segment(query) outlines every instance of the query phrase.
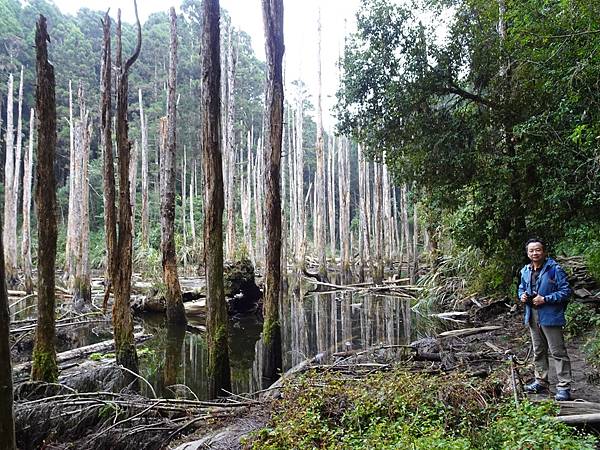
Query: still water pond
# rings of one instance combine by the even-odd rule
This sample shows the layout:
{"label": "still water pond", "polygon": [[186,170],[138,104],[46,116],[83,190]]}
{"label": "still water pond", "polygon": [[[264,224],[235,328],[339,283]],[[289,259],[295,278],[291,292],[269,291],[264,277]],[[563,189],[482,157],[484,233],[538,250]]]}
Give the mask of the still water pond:
{"label": "still water pond", "polygon": [[[290,289],[283,297],[281,307],[283,358],[284,371],[309,358],[320,354],[325,361],[331,353],[353,349],[360,349],[379,344],[392,345],[405,344],[415,337],[413,312],[408,301],[402,298],[369,294],[362,292],[339,291],[334,293],[316,293]],[[200,399],[208,399],[207,367],[208,367],[206,342],[203,335],[187,332],[181,329],[165,328],[163,318],[146,317],[144,328],[155,336],[139,348],[142,375],[152,383],[158,396],[170,396],[173,389],[187,389],[180,386],[173,388],[167,386],[186,385]],[[255,314],[232,320],[230,328],[230,354],[233,393],[255,392],[261,389],[259,364],[256,350],[262,328],[262,322]],[[203,319],[190,318],[190,324],[203,325]]]}

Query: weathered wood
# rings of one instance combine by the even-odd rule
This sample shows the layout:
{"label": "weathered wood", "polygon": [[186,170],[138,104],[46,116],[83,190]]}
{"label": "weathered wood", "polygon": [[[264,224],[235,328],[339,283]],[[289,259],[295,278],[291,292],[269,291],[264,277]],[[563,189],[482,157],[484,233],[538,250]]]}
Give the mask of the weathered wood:
{"label": "weathered wood", "polygon": [[131,57],[123,65],[122,58],[120,10],[118,14],[116,33],[117,41],[117,93],[116,138],[119,161],[119,199],[118,238],[116,242],[114,264],[111,277],[114,290],[113,319],[114,334],[116,346],[116,361],[133,372],[138,372],[138,360],[133,337],[133,324],[130,303],[132,266],[132,240],[129,171],[131,143],[128,136],[128,123],[127,119],[128,101],[128,79],[130,67],[134,64],[140,54],[141,44],[141,27],[137,11],[137,2],[134,0],[137,30],[137,41],[136,46]]}
{"label": "weathered wood", "polygon": [[32,271],[31,244],[31,211],[32,189],[33,163],[34,129],[35,113],[35,109],[31,107],[30,114],[30,122],[28,150],[25,154],[24,161],[23,192],[23,205],[22,214],[23,218],[22,229],[22,236],[21,251],[24,277],[25,293],[30,294],[34,291]]}
{"label": "weathered wood", "polygon": [[12,450],[16,449],[13,403],[13,383],[11,361],[11,355],[9,339],[9,333],[10,315],[6,285],[3,240],[0,235],[0,361],[3,361],[0,365],[0,440],[5,450]]}
{"label": "weathered wood", "polygon": [[235,107],[235,99],[237,55],[237,49],[239,49],[239,44],[235,44],[235,52],[232,36],[234,30],[230,27],[228,39],[228,52],[227,91],[228,89],[226,116],[226,127],[225,158],[227,159],[226,198],[227,221],[226,236],[226,259],[230,260],[234,260],[237,243],[236,239],[235,216],[235,188],[236,168],[234,124],[236,110]]}
{"label": "weathered wood", "polygon": [[472,328],[468,328],[456,330],[447,331],[439,334],[438,337],[444,338],[445,337],[463,337],[471,335],[494,331],[502,329],[502,326],[482,326],[484,327]]}
{"label": "weathered wood", "polygon": [[147,121],[144,113],[142,91],[140,87],[139,92],[140,128],[141,128],[141,188],[142,192],[141,213],[141,240],[143,248],[148,248],[149,244],[149,217],[148,194],[148,150]]}
{"label": "weathered wood", "polygon": [[103,28],[103,36],[101,70],[101,147],[103,151],[103,196],[105,237],[107,256],[105,283],[106,287],[102,308],[106,311],[109,298],[112,287],[112,271],[115,264],[117,239],[116,228],[116,216],[115,201],[116,197],[112,137],[112,71],[111,48],[111,20],[107,11],[102,22]]}
{"label": "weathered wood", "polygon": [[37,299],[38,317],[33,354],[32,380],[53,382],[57,380],[58,371],[56,362],[55,339],[55,267],[57,234],[56,211],[56,185],[54,168],[56,147],[56,112],[54,67],[48,61],[48,52],[47,43],[50,39],[46,27],[46,18],[40,14],[36,27],[36,68],[37,76],[36,99],[36,109],[38,113],[38,131],[36,197],[38,228],[38,294]]}
{"label": "weathered wood", "polygon": [[281,288],[281,201],[280,184],[283,119],[283,104],[284,100],[282,63],[284,51],[283,20],[283,0],[262,0],[263,21],[265,30],[265,47],[267,59],[265,131],[266,131],[265,146],[265,192],[266,208],[265,212],[266,238],[265,273],[265,291],[263,307],[264,322],[261,341],[264,345],[264,354],[262,377],[263,383],[270,383],[275,380],[282,367],[281,327],[279,315],[279,300]]}
{"label": "weathered wood", "polygon": [[175,177],[176,145],[176,117],[177,113],[176,90],[177,40],[177,27],[175,9],[170,7],[170,48],[167,107],[166,129],[160,133],[165,136],[165,140],[161,148],[161,244],[163,279],[166,289],[167,322],[172,323],[186,323],[186,318],[181,296],[181,289],[178,275],[175,242]]}
{"label": "weathered wood", "polygon": [[583,414],[563,416],[556,416],[555,419],[559,421],[568,425],[575,425],[600,424],[600,413],[596,413],[594,414]]}
{"label": "weathered wood", "polygon": [[204,254],[207,289],[207,334],[209,361],[210,392],[214,395],[220,394],[221,389],[230,389],[231,385],[228,344],[228,320],[225,301],[223,281],[223,214],[224,204],[222,163],[220,146],[221,142],[220,129],[220,101],[219,97],[220,75],[220,51],[219,42],[220,30],[219,26],[220,9],[218,0],[203,0],[202,51],[202,97],[201,108],[203,112],[202,119],[202,145],[205,187],[204,242]]}
{"label": "weathered wood", "polygon": [[7,283],[9,287],[15,287],[18,281],[17,266],[16,243],[16,232],[14,228],[16,225],[16,218],[13,214],[13,204],[16,200],[13,188],[15,173],[15,152],[14,139],[13,116],[13,76],[11,72],[8,79],[7,108],[7,114],[5,140],[5,161],[4,184],[4,226],[3,231],[4,253],[5,275],[7,278]]}

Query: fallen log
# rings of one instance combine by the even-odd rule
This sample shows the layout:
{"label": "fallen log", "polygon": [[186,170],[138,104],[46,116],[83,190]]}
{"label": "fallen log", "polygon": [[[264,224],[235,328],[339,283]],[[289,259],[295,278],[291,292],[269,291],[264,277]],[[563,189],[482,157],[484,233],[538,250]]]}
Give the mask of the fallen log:
{"label": "fallen log", "polygon": [[[114,349],[115,345],[114,340],[110,340],[74,349],[63,352],[56,355],[57,364],[60,364],[70,360],[83,358],[94,353],[105,353]],[[15,365],[13,368],[13,373],[18,373],[31,369],[31,361],[24,363]],[[145,333],[136,333],[134,337],[136,344],[144,341],[153,336]]]}
{"label": "fallen log", "polygon": [[447,331],[439,334],[438,337],[442,338],[449,337],[463,337],[471,335],[494,331],[502,329],[502,326],[482,326],[484,327],[472,328],[468,328],[456,330]]}
{"label": "fallen log", "polygon": [[568,425],[577,425],[596,424],[600,423],[600,413],[596,413],[594,414],[581,414],[577,415],[557,416],[554,418],[557,420]]}

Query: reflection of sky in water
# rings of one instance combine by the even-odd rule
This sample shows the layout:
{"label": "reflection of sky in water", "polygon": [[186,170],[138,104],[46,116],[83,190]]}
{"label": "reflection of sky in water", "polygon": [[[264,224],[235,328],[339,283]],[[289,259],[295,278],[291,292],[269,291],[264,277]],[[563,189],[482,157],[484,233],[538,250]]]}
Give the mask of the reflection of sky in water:
{"label": "reflection of sky in water", "polygon": [[[305,294],[303,302],[300,293],[291,292],[284,298],[281,307],[284,370],[320,353],[329,353],[351,349],[359,349],[378,344],[407,344],[409,340],[411,320],[405,321],[407,302],[401,298],[358,294],[346,291],[326,294]],[[150,380],[158,395],[169,395],[165,388],[165,379],[173,379],[173,374],[166,373],[165,366],[170,366],[172,372],[174,360],[177,366],[176,383],[186,385],[201,399],[208,399],[207,368],[208,364],[206,345],[203,335],[188,333],[180,337],[178,342],[168,337],[161,318],[160,323],[155,320],[146,320],[146,330],[157,336],[143,344],[150,351],[141,351],[141,374]],[[232,379],[232,389],[233,393],[252,392],[262,389],[257,380],[258,371],[255,348],[263,326],[253,314],[231,324],[230,331],[230,356]]]}

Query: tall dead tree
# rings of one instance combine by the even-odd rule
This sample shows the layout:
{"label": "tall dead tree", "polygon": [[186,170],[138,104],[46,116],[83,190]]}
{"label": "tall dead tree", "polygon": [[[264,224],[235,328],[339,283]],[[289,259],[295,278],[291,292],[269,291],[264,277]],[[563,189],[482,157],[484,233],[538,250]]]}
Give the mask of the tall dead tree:
{"label": "tall dead tree", "polygon": [[76,165],[75,152],[75,137],[73,109],[72,81],[69,79],[69,116],[68,120],[69,124],[69,196],[67,225],[65,249],[65,277],[71,287],[75,274],[75,270],[77,255],[75,239],[79,229],[76,216],[77,214],[75,201],[77,197],[75,193],[75,188],[77,176],[75,169]]}
{"label": "tall dead tree", "polygon": [[35,109],[31,107],[30,114],[30,121],[28,150],[25,154],[24,159],[23,194],[23,202],[22,217],[23,215],[21,250],[24,278],[25,291],[29,294],[33,293],[32,261],[31,254],[31,207],[33,159],[34,133],[35,113]]}
{"label": "tall dead tree", "polygon": [[340,207],[339,212],[340,245],[341,253],[341,264],[342,274],[345,279],[349,279],[351,275],[352,260],[351,247],[350,218],[350,174],[349,151],[350,144],[347,138],[343,137],[340,141],[338,154],[339,194]]}
{"label": "tall dead tree", "polygon": [[142,192],[141,213],[141,242],[143,248],[148,248],[149,244],[149,217],[148,194],[148,153],[147,120],[144,113],[142,91],[140,87],[139,92],[140,125],[141,133],[141,188]]}
{"label": "tall dead tree", "polygon": [[37,75],[36,96],[36,109],[38,113],[38,125],[37,130],[38,140],[37,157],[36,202],[38,227],[38,284],[37,307],[38,313],[33,353],[31,378],[35,381],[56,382],[58,374],[55,345],[55,266],[57,233],[56,210],[56,184],[54,172],[56,144],[56,115],[54,67],[48,61],[48,52],[47,43],[50,39],[47,30],[45,17],[40,14],[36,27],[35,43],[36,47],[36,71]]}
{"label": "tall dead tree", "polygon": [[315,150],[316,154],[315,195],[316,222],[315,227],[316,233],[315,240],[318,262],[318,272],[322,280],[327,280],[326,241],[326,214],[325,203],[326,199],[325,178],[325,169],[324,148],[322,110],[322,88],[321,53],[321,17],[319,8],[317,25],[318,45],[317,79],[318,79],[317,110],[317,121],[316,144]]}
{"label": "tall dead tree", "polygon": [[170,50],[168,83],[166,133],[166,145],[162,145],[161,166],[161,243],[163,278],[166,288],[167,322],[172,323],[186,323],[186,319],[177,269],[177,263],[175,243],[175,188],[176,134],[176,77],[177,55],[177,27],[175,9],[170,7]]}
{"label": "tall dead tree", "polygon": [[13,187],[16,176],[13,113],[13,75],[10,73],[8,82],[7,105],[7,114],[5,140],[6,149],[5,156],[4,193],[4,227],[3,231],[5,272],[8,286],[13,287],[18,284],[16,242],[16,217],[13,213],[13,204],[16,204],[16,193]]}
{"label": "tall dead tree", "polygon": [[374,208],[373,225],[375,245],[373,270],[374,268],[373,279],[376,284],[382,283],[384,275],[383,252],[383,236],[384,232],[383,209],[383,162],[376,162],[374,168]]}
{"label": "tall dead tree", "polygon": [[[141,28],[137,12],[137,4],[134,0],[137,29],[137,43],[132,55],[123,65],[122,54],[120,9],[118,13],[116,33],[117,45],[116,63],[117,83],[116,143],[119,157],[118,171],[119,175],[119,197],[118,222],[114,201],[104,207],[114,209],[110,214],[114,220],[106,225],[112,229],[106,235],[117,236],[111,244],[115,245],[111,259],[110,274],[114,291],[113,323],[117,363],[134,372],[138,372],[138,361],[133,334],[133,324],[130,303],[132,263],[132,241],[129,175],[131,144],[128,137],[127,107],[128,103],[128,77],[130,68],[137,59],[141,48]],[[104,58],[108,56],[108,60],[103,60],[103,83],[110,84],[110,53],[103,53]],[[110,91],[110,86],[103,94],[103,126],[104,122],[105,101],[104,94]],[[108,179],[114,197],[115,179]],[[110,42],[105,28],[105,35],[104,44],[109,48]],[[109,33],[110,29],[108,14],[105,18]],[[110,169],[105,166],[105,176],[110,175]],[[110,106],[107,118],[110,122]],[[108,76],[108,80],[104,80],[104,76]],[[104,152],[109,153],[108,148]]]}
{"label": "tall dead tree", "polygon": [[72,218],[77,225],[72,232],[70,243],[70,250],[73,258],[70,277],[75,307],[81,307],[85,305],[91,305],[91,289],[89,259],[89,157],[91,138],[91,127],[83,99],[83,88],[81,82],[78,90],[80,117],[74,122],[74,165],[71,169],[71,176],[74,180],[73,189],[70,194],[73,198],[72,207]]}
{"label": "tall dead tree", "polygon": [[306,267],[306,217],[304,201],[304,159],[303,136],[303,123],[304,93],[301,85],[298,90],[298,95],[296,109],[296,171],[295,175],[296,183],[296,202],[297,200],[296,210],[297,214],[295,235],[296,239],[296,266],[303,273]]}
{"label": "tall dead tree", "polygon": [[203,0],[202,54],[202,97],[201,108],[203,112],[202,123],[202,147],[204,171],[205,202],[204,223],[204,254],[206,275],[207,307],[207,327],[209,362],[209,390],[214,396],[224,389],[230,389],[231,383],[228,343],[228,320],[224,294],[223,275],[223,226],[222,219],[224,206],[223,177],[220,143],[220,108],[219,97],[220,75],[220,49],[219,42],[220,28],[219,23],[220,13],[219,0]]}
{"label": "tall dead tree", "polygon": [[266,132],[265,145],[265,157],[266,243],[265,268],[265,290],[263,311],[264,317],[262,336],[264,347],[264,360],[262,377],[263,385],[271,383],[282,366],[281,331],[279,316],[279,301],[281,286],[281,194],[280,187],[281,155],[283,120],[283,82],[282,63],[284,50],[283,25],[283,0],[262,0],[263,19],[265,31],[265,45],[267,64],[265,128]]}
{"label": "tall dead tree", "polygon": [[[228,42],[228,69],[227,73],[228,97],[227,95],[226,150],[225,157],[227,161],[226,181],[227,185],[226,192],[227,227],[226,232],[226,258],[232,260],[235,256],[236,245],[235,212],[235,189],[236,167],[234,126],[235,114],[235,85],[237,56],[232,40],[233,29],[230,29]],[[235,49],[240,47],[236,44]]]}
{"label": "tall dead tree", "polygon": [[13,401],[13,387],[11,357],[11,352],[9,339],[10,317],[8,297],[5,274],[3,241],[0,235],[0,359],[3,363],[0,366],[0,440],[3,449],[10,450],[15,450],[16,446]]}
{"label": "tall dead tree", "polygon": [[335,260],[336,248],[336,211],[335,180],[335,167],[334,163],[335,153],[335,141],[336,143],[335,134],[330,136],[327,155],[327,183],[328,205],[329,233],[329,243],[331,255]]}
{"label": "tall dead tree", "polygon": [[107,11],[102,22],[103,28],[103,37],[101,67],[101,146],[103,153],[103,193],[105,238],[107,253],[105,291],[103,309],[106,310],[110,292],[113,284],[112,277],[112,271],[116,264],[116,248],[117,244],[115,199],[116,199],[113,149],[112,138],[112,86],[111,31],[111,20]]}
{"label": "tall dead tree", "polygon": [[135,237],[135,220],[136,202],[137,180],[137,168],[138,164],[139,148],[138,142],[136,139],[133,144],[130,160],[129,174],[130,196],[131,218],[131,223],[132,237]]}

